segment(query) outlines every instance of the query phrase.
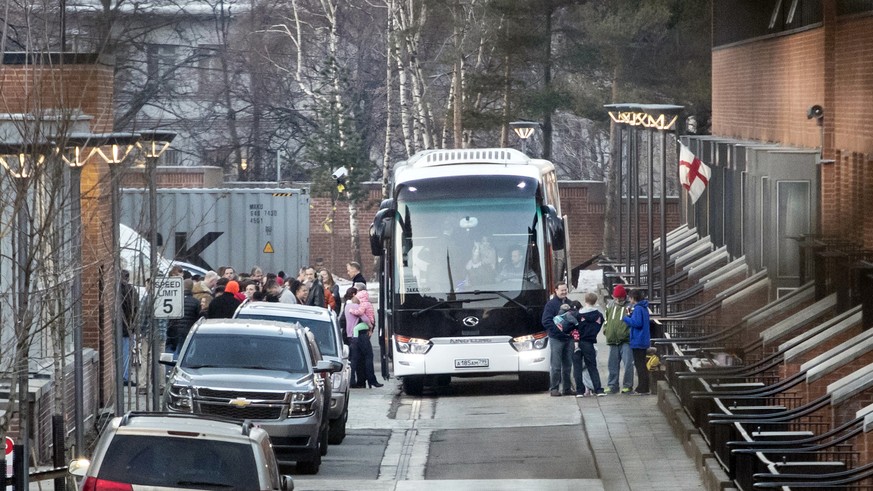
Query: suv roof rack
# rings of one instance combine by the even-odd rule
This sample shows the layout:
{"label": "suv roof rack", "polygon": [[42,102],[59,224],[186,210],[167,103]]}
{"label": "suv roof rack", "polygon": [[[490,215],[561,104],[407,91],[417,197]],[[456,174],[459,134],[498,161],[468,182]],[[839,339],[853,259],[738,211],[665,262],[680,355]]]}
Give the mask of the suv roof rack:
{"label": "suv roof rack", "polygon": [[247,436],[251,435],[250,434],[251,429],[254,425],[254,424],[251,420],[247,419],[246,419],[241,423],[242,429],[242,435]]}
{"label": "suv roof rack", "polygon": [[[214,415],[207,415],[188,413],[158,412],[146,411],[129,411],[122,416],[120,426],[125,426],[129,424],[132,418],[141,417],[164,417],[178,419],[186,419],[205,420],[243,425],[243,435],[248,435],[251,427],[255,424],[248,420],[241,422],[237,419]],[[248,424],[248,428],[244,427]]]}

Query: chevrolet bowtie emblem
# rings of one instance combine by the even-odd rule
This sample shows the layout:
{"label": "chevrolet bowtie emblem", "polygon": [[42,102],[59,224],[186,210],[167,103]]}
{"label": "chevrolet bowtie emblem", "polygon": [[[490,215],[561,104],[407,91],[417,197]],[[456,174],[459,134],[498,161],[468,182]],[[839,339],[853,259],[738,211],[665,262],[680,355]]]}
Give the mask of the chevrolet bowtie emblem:
{"label": "chevrolet bowtie emblem", "polygon": [[236,398],[229,401],[229,404],[233,406],[240,407],[246,407],[248,406],[253,402],[245,398]]}

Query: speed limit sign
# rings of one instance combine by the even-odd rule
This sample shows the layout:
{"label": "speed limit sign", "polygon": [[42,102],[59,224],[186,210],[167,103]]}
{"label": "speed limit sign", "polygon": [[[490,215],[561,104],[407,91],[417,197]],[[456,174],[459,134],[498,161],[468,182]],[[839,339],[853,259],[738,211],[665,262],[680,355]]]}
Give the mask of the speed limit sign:
{"label": "speed limit sign", "polygon": [[182,318],[184,313],[183,310],[184,299],[183,280],[180,276],[157,279],[155,286],[155,295],[154,314],[155,318],[172,319]]}

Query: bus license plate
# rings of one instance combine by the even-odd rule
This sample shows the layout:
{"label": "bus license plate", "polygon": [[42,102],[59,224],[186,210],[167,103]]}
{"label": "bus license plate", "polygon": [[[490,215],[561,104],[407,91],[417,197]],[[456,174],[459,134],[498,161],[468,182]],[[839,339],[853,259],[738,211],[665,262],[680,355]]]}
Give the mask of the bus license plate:
{"label": "bus license plate", "polygon": [[484,359],[478,358],[476,359],[455,359],[455,368],[480,368],[489,366],[489,359]]}

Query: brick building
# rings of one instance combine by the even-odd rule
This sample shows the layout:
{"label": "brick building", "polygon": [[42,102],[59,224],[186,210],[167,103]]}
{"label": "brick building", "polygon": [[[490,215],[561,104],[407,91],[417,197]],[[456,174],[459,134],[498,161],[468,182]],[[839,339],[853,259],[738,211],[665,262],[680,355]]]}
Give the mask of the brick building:
{"label": "brick building", "polygon": [[774,281],[776,295],[787,292],[809,279],[805,268],[812,255],[801,255],[810,238],[827,241],[849,241],[853,249],[869,249],[873,243],[873,226],[862,219],[862,212],[869,207],[870,194],[863,191],[873,185],[873,174],[868,172],[873,146],[873,3],[841,0],[810,0],[794,2],[762,2],[754,0],[713,1],[712,104],[712,136],[684,136],[685,143],[714,170],[709,190],[697,205],[682,209],[687,221],[728,249],[734,257],[745,256],[754,270],[767,269]]}
{"label": "brick building", "polygon": [[[114,66],[112,62],[97,55],[5,53],[0,72],[0,112],[6,116],[2,141],[8,153],[18,147],[35,160],[40,153],[46,158],[31,180],[31,192],[25,197],[29,210],[29,237],[42,245],[30,244],[27,258],[4,256],[2,262],[4,294],[18,285],[12,282],[17,260],[31,263],[35,282],[45,281],[49,288],[69,288],[71,270],[51,271],[39,269],[46,266],[37,249],[47,247],[52,226],[68,233],[71,218],[66,198],[46,195],[49,186],[33,184],[44,176],[51,178],[51,169],[67,168],[58,155],[48,152],[54,144],[61,144],[67,134],[80,132],[103,133],[112,131]],[[85,413],[91,426],[99,408],[107,405],[113,395],[114,365],[112,327],[114,292],[112,288],[114,273],[112,265],[110,209],[108,167],[99,157],[94,157],[82,169],[81,187],[82,223],[82,288],[83,341],[87,352],[85,356]],[[51,384],[46,377],[38,377],[30,384],[34,417],[31,433],[35,441],[34,450],[41,461],[50,453],[51,433],[49,423],[54,404]],[[54,351],[45,328],[32,334],[30,372],[49,374]],[[72,428],[73,385],[72,364],[70,360],[65,367],[67,384],[63,398],[67,413],[67,427]],[[65,322],[63,326],[71,352],[72,320],[66,310],[51,323]],[[68,243],[55,252],[62,260],[54,266],[63,265],[69,247]],[[5,211],[22,205],[9,199],[4,205]],[[66,297],[63,309],[68,309],[74,300]],[[39,314],[47,306],[39,304],[34,310]],[[6,234],[3,240],[5,249],[12,234]],[[7,316],[2,328],[8,329],[11,316]],[[13,425],[12,435],[17,435],[18,429]],[[39,210],[54,210],[51,215]]]}

